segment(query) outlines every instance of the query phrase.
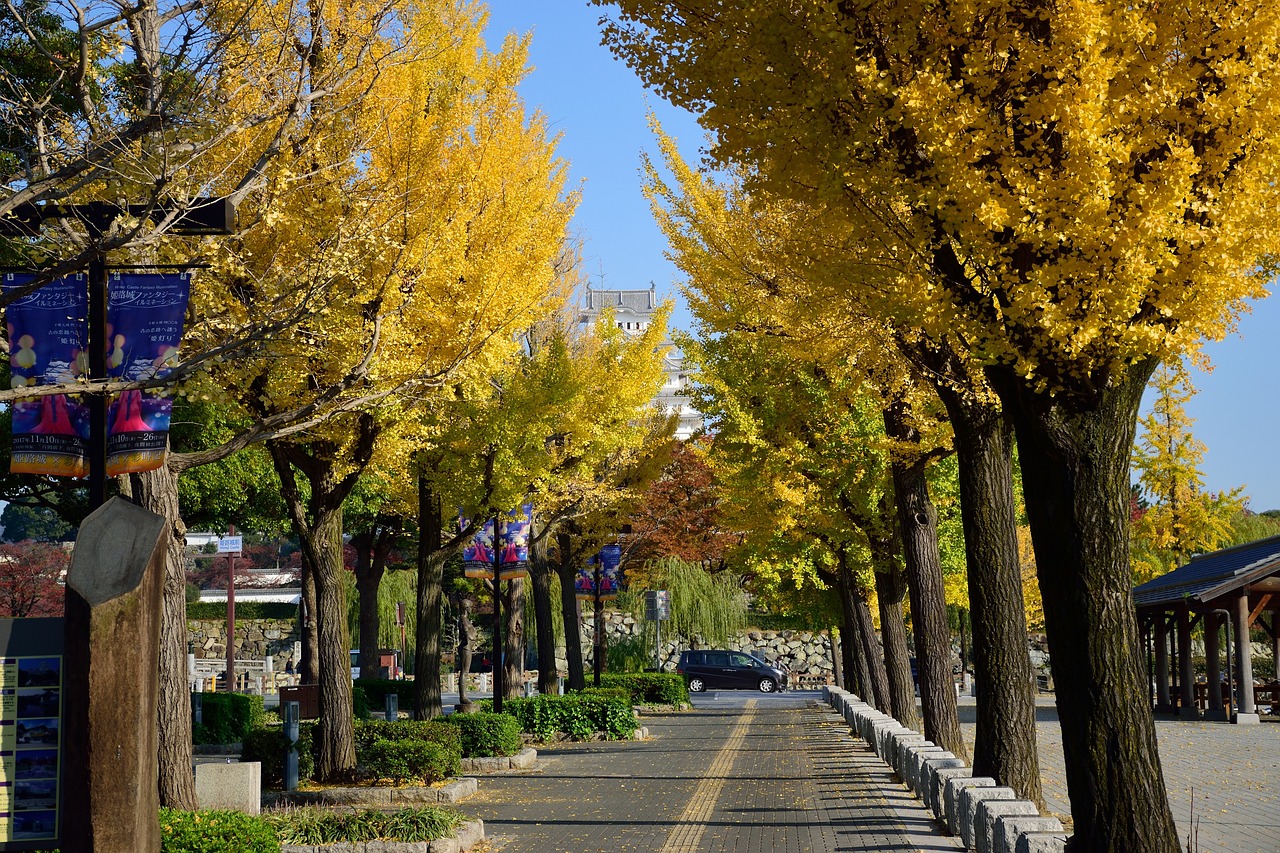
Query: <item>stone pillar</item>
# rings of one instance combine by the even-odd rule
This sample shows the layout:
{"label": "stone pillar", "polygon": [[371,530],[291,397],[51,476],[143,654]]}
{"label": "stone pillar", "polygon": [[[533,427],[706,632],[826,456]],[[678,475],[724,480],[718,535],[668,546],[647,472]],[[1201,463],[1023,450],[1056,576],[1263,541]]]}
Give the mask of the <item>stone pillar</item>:
{"label": "stone pillar", "polygon": [[1222,702],[1222,680],[1220,636],[1222,624],[1219,614],[1207,611],[1204,615],[1204,626],[1207,678],[1206,693],[1207,699],[1204,719],[1210,721],[1226,721],[1228,718]]}
{"label": "stone pillar", "polygon": [[1169,642],[1168,622],[1163,612],[1156,615],[1153,625],[1153,635],[1155,646],[1156,705],[1154,711],[1158,713],[1172,713],[1173,709],[1170,695],[1168,646]]}
{"label": "stone pillar", "polygon": [[160,850],[157,735],[158,662],[162,593],[169,526],[163,517],[115,497],[90,515],[81,525],[66,582],[66,683],[64,806],[62,849],[65,853],[156,853]]}
{"label": "stone pillar", "polygon": [[1200,714],[1195,702],[1194,689],[1194,672],[1191,643],[1190,613],[1188,607],[1184,606],[1177,612],[1178,655],[1180,698],[1179,717],[1186,719],[1200,719]]}
{"label": "stone pillar", "polygon": [[1259,718],[1256,712],[1253,684],[1253,677],[1251,657],[1251,643],[1249,637],[1249,600],[1247,588],[1240,591],[1235,602],[1234,615],[1237,654],[1236,661],[1237,692],[1239,708],[1234,722],[1241,723],[1258,723]]}
{"label": "stone pillar", "polygon": [[[1280,685],[1280,610],[1272,611],[1271,631],[1273,652],[1274,680]],[[1280,696],[1276,696],[1274,701],[1280,704]]]}

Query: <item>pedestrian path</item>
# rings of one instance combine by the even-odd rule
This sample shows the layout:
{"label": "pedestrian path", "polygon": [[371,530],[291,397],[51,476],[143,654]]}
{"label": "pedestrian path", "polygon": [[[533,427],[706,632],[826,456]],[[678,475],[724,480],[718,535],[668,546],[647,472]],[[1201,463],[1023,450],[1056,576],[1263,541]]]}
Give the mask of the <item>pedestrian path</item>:
{"label": "pedestrian path", "polygon": [[893,780],[888,769],[814,694],[770,696],[722,693],[697,697],[695,711],[645,717],[653,738],[645,742],[576,744],[542,750],[535,770],[485,778],[478,794],[465,801],[464,812],[484,820],[492,849],[504,853],[583,853],[587,851],[654,851],[660,853],[832,853],[836,851],[956,851],[959,845],[941,834],[920,804]]}

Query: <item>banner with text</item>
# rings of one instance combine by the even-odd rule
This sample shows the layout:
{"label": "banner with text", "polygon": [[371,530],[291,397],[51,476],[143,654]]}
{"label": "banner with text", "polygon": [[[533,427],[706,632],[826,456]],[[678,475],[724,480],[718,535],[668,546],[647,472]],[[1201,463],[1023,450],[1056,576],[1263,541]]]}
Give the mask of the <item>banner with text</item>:
{"label": "banner with text", "polygon": [[621,545],[614,544],[603,546],[598,554],[588,560],[586,565],[579,568],[574,590],[579,599],[594,599],[597,595],[597,577],[599,581],[598,596],[602,599],[615,598],[618,594],[623,581],[621,565]]}
{"label": "banner with text", "polygon": [[[186,273],[140,274],[114,273],[110,278],[108,290],[108,342],[107,373],[110,378],[138,381],[165,377],[176,365],[190,289],[190,275]],[[106,470],[109,476],[153,470],[164,464],[173,401],[166,391],[132,390],[123,393],[113,400],[109,409]]]}
{"label": "banner with text", "polygon": [[[502,581],[527,576],[528,553],[532,514],[532,504],[527,503],[518,508],[498,517],[499,528],[497,541],[499,550],[498,557]],[[492,579],[494,574],[494,519],[488,519],[477,531],[471,541],[463,549],[464,574],[468,577]],[[471,521],[460,512],[459,516],[460,530],[465,530]]]}
{"label": "banner with text", "polygon": [[[6,313],[12,388],[73,383],[87,374],[87,285],[85,275],[74,275],[53,281],[8,305]],[[12,409],[11,472],[58,476],[83,477],[88,475],[89,412],[81,396],[61,394],[14,402]],[[32,282],[33,275],[5,274],[3,288],[8,293]]]}

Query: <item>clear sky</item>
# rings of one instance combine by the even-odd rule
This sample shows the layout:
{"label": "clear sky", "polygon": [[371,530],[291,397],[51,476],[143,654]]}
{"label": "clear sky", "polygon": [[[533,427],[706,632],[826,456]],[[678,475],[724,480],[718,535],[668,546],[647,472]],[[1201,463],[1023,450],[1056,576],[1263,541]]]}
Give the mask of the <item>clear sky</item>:
{"label": "clear sky", "polygon": [[[490,45],[496,47],[506,32],[532,32],[531,60],[534,70],[520,89],[527,102],[546,113],[553,131],[563,134],[559,152],[571,163],[574,179],[582,182],[583,196],[574,227],[586,242],[586,264],[594,287],[636,289],[656,285],[660,295],[677,297],[678,271],[663,256],[667,246],[640,191],[640,153],[657,149],[646,122],[647,110],[655,110],[666,131],[676,137],[686,158],[695,161],[704,137],[694,117],[645,92],[635,75],[601,46],[597,23],[602,10],[582,0],[490,0]],[[1216,367],[1210,375],[1196,374],[1197,395],[1187,407],[1195,422],[1195,434],[1207,447],[1203,470],[1206,488],[1215,491],[1244,485],[1253,510],[1280,509],[1280,456],[1272,452],[1269,421],[1280,409],[1280,395],[1269,377],[1280,364],[1280,299],[1270,299],[1255,305],[1253,313],[1241,319],[1239,333],[1207,349]],[[688,327],[689,315],[681,305],[672,320],[676,327]]]}

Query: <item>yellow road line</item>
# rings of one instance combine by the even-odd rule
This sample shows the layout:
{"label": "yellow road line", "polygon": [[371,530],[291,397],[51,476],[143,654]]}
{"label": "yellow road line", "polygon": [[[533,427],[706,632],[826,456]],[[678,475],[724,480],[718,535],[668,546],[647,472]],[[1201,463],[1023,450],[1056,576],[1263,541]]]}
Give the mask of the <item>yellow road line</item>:
{"label": "yellow road line", "polygon": [[709,819],[714,809],[733,763],[738,749],[742,746],[748,728],[754,717],[757,700],[753,699],[746,703],[744,715],[732,730],[728,739],[717,754],[675,825],[669,833],[660,853],[697,853]]}

